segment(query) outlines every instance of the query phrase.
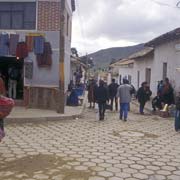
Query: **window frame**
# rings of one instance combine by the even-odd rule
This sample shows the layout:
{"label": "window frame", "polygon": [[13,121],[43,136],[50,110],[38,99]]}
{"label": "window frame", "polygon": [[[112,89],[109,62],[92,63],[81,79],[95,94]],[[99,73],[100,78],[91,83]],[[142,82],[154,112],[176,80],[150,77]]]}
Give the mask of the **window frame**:
{"label": "window frame", "polygon": [[[10,6],[10,9],[8,10],[0,10],[0,16],[3,12],[4,13],[10,14],[10,27],[8,28],[1,27],[1,21],[0,24],[0,30],[36,30],[37,28],[37,2],[33,1],[15,2],[10,1],[4,2],[6,1],[0,1],[0,7],[2,4],[6,4]],[[35,5],[35,19],[34,17],[33,21],[25,21],[25,13],[27,4],[25,3],[31,3]],[[14,28],[13,25],[13,13],[22,13],[22,27],[18,28]],[[22,5],[22,10],[13,10],[13,4],[17,4],[17,3]],[[26,23],[30,23],[29,22],[33,24],[31,28],[25,28]]]}

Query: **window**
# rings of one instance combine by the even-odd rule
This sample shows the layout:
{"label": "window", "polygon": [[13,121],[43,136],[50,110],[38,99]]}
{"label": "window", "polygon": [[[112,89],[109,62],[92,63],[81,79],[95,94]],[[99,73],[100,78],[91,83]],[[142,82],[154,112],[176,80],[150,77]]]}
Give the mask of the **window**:
{"label": "window", "polygon": [[36,3],[34,2],[10,2],[4,3],[6,2],[0,2],[0,29],[35,29],[36,25]]}
{"label": "window", "polygon": [[146,77],[146,81],[150,86],[151,78],[151,68],[146,68],[146,72],[145,77]]}
{"label": "window", "polygon": [[137,71],[137,88],[141,87],[140,86],[140,71]]}

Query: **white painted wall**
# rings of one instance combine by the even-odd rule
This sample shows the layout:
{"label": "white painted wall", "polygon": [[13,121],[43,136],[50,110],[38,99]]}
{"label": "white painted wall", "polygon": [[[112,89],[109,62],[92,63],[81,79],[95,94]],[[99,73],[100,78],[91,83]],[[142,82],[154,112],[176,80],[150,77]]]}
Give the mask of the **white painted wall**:
{"label": "white painted wall", "polygon": [[180,50],[178,50],[174,47],[178,44],[180,44],[180,41],[175,41],[173,42],[168,43],[155,47],[154,56],[154,58],[148,58],[148,57],[138,60],[137,59],[134,63],[134,67],[133,68],[125,67],[119,67],[119,75],[123,77],[130,75],[132,76],[132,83],[135,87],[137,89],[138,87],[137,72],[140,71],[140,86],[142,82],[146,80],[146,68],[151,68],[151,80],[150,87],[155,97],[157,90],[158,81],[162,80],[163,76],[163,63],[167,63],[167,76],[170,80],[171,83],[175,89],[176,93],[180,91],[180,72],[179,72],[175,69],[180,66]]}
{"label": "white painted wall", "polygon": [[128,76],[129,74],[132,78],[132,82],[130,83],[134,85],[134,80],[133,82],[134,74],[134,70],[133,66],[130,67],[126,66],[123,66],[119,67],[119,80],[121,75],[121,83],[122,83],[123,78],[128,78]]}
{"label": "white painted wall", "polygon": [[[134,63],[133,75],[132,79],[132,83],[135,87],[136,89],[140,88],[138,86],[138,70],[140,73],[139,86],[141,86],[142,82],[146,81],[146,68],[150,68],[151,70],[151,74],[153,74],[154,73],[152,69],[153,64],[153,60],[154,61],[152,57],[145,57],[145,58],[138,60],[137,59]],[[151,78],[150,87],[151,90],[154,85],[157,86],[157,81]],[[152,75],[151,76],[152,78]]]}
{"label": "white painted wall", "polygon": [[[155,54],[153,66],[153,70],[152,79],[157,79],[155,80],[162,79],[163,73],[163,63],[166,62],[167,62],[167,76],[170,80],[176,91],[179,91],[180,89],[180,75],[176,70],[177,67],[180,67],[180,51],[176,51],[175,46],[176,44],[180,43],[180,41],[176,41],[168,43],[159,46],[155,48]],[[155,87],[153,87],[153,92],[155,89]]]}

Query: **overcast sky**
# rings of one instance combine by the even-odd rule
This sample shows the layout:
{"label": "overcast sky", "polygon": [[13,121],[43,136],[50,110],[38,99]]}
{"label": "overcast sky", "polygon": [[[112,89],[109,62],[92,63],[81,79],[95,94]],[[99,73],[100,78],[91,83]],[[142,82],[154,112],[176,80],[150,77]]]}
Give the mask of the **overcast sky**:
{"label": "overcast sky", "polygon": [[176,8],[177,0],[76,0],[76,11],[73,15],[73,20],[72,47],[76,47],[78,51],[81,55],[88,53],[94,52],[98,50],[107,48],[112,47],[117,47],[124,46],[133,45],[146,42],[157,36],[174,29],[180,26],[180,8]]}

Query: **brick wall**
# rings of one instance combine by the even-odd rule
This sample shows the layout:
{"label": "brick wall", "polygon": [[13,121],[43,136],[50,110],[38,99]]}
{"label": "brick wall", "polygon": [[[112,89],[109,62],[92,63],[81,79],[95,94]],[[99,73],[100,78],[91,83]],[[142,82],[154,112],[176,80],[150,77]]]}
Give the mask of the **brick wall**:
{"label": "brick wall", "polygon": [[43,1],[39,1],[38,4],[38,30],[41,31],[56,31],[60,30],[60,2],[56,1],[49,1],[45,0]]}

